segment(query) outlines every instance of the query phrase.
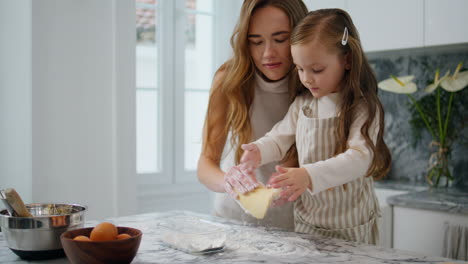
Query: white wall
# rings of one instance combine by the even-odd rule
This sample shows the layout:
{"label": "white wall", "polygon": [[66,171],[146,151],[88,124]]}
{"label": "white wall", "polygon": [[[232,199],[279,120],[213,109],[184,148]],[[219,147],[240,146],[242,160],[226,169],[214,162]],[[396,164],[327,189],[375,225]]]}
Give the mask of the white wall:
{"label": "white wall", "polygon": [[31,1],[0,1],[0,125],[0,188],[15,187],[25,200],[30,201],[32,197],[31,178],[31,15]]}
{"label": "white wall", "polygon": [[[85,0],[81,1],[65,0],[19,1],[9,0],[0,4],[1,19],[9,19],[8,24],[1,22],[1,31],[1,54],[1,127],[8,134],[0,136],[2,145],[8,144],[6,150],[1,146],[0,187],[16,187],[27,202],[62,202],[86,204],[88,208],[87,219],[94,219],[136,213],[135,136],[135,51],[134,0]],[[17,31],[13,40],[8,33]],[[18,14],[26,19],[18,19]],[[12,76],[4,81],[4,76]]]}
{"label": "white wall", "polygon": [[[178,200],[171,198],[167,201],[158,196],[153,199],[146,199],[137,205],[135,165],[135,12],[133,0],[80,0],[0,0],[0,188],[15,187],[26,202],[65,202],[86,204],[89,208],[87,219],[100,219],[112,216],[124,215],[149,210],[160,210],[163,203],[168,208],[191,209],[208,212],[208,189],[198,185],[191,189],[184,186],[173,186],[173,192],[178,194]],[[222,19],[214,26],[218,36],[215,44],[216,56],[215,66],[220,66],[231,54],[229,39],[238,16],[242,0],[216,0],[216,4],[227,5],[217,17]],[[145,186],[150,193],[159,193],[164,186]]]}
{"label": "white wall", "polygon": [[216,70],[223,63],[232,56],[232,48],[230,44],[230,39],[233,32],[235,26],[239,18],[239,15],[243,1],[244,0],[215,0],[215,5],[221,5],[225,7],[217,9],[221,12],[217,15],[215,26],[216,37],[215,41],[216,58],[215,65]]}

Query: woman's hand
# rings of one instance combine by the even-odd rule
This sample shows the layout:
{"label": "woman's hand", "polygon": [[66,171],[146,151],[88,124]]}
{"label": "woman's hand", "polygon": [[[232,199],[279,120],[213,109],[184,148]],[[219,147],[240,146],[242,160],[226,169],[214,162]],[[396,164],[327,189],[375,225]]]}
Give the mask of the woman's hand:
{"label": "woman's hand", "polygon": [[225,174],[224,179],[224,187],[227,193],[229,193],[232,197],[237,199],[239,193],[244,193],[249,192],[253,190],[259,186],[258,182],[255,175],[255,170],[260,163],[260,152],[258,148],[255,144],[244,144],[240,147],[244,150],[244,152],[240,160],[241,164],[234,166]]}
{"label": "woman's hand", "polygon": [[269,181],[270,185],[275,188],[283,188],[283,191],[281,193],[281,198],[278,200],[286,199],[291,202],[296,200],[301,194],[305,192],[307,188],[311,188],[312,186],[310,177],[305,168],[285,168],[280,166],[276,166],[275,168],[277,172],[273,174],[271,179]]}
{"label": "woman's hand", "polygon": [[256,176],[252,177],[243,173],[239,168],[239,166],[233,166],[224,176],[224,187],[226,192],[233,198],[237,199],[239,193],[245,193],[253,190],[260,185],[259,184],[255,177]]}
{"label": "woman's hand", "polygon": [[259,165],[261,160],[261,156],[259,148],[255,144],[251,143],[249,144],[242,144],[241,147],[244,151],[244,152],[240,160],[241,164],[240,163],[239,168],[243,174],[249,175],[254,178],[255,178],[255,171]]}

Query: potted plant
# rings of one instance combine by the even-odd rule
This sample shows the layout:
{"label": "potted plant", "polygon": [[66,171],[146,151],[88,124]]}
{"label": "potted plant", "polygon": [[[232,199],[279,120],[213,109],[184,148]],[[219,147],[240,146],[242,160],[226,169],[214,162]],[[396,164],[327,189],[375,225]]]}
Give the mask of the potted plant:
{"label": "potted plant", "polygon": [[378,87],[383,90],[395,93],[406,94],[410,100],[410,108],[411,116],[410,123],[415,141],[420,141],[422,138],[422,134],[425,130],[431,135],[431,141],[429,145],[431,153],[429,157],[428,171],[426,177],[427,182],[434,187],[438,186],[442,178],[445,178],[446,186],[453,180],[449,165],[453,142],[461,136],[465,136],[461,133],[468,123],[468,117],[464,115],[464,109],[468,108],[468,96],[461,96],[463,89],[468,86],[468,71],[460,71],[463,66],[460,62],[452,75],[448,72],[442,77],[440,77],[440,71],[437,70],[433,80],[430,80],[424,91],[424,95],[418,99],[411,94],[418,91],[417,85],[413,81],[415,77],[413,75],[400,77],[391,76],[389,79],[379,82]]}

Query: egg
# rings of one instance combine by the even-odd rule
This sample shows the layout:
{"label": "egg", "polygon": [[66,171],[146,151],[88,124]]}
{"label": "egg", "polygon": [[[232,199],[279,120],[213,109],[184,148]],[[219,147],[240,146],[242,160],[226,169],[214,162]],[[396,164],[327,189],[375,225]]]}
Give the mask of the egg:
{"label": "egg", "polygon": [[130,238],[132,237],[128,234],[124,233],[117,235],[116,239],[119,240],[128,239],[126,238]]}
{"label": "egg", "polygon": [[91,241],[89,237],[82,235],[78,236],[77,235],[74,239],[74,240],[81,241]]}
{"label": "egg", "polygon": [[90,237],[91,241],[105,241],[114,240],[117,238],[118,232],[117,227],[111,223],[107,222],[103,222],[95,226],[91,232]]}

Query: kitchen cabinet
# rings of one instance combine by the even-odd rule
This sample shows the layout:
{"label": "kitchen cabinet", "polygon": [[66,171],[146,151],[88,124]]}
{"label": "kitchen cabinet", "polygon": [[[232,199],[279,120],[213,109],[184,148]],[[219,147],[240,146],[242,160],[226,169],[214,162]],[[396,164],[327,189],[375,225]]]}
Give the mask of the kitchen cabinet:
{"label": "kitchen cabinet", "polygon": [[468,17],[466,13],[468,9],[468,1],[464,0],[446,0],[442,1],[438,0],[425,0],[425,45],[427,46],[459,43],[468,42]]}
{"label": "kitchen cabinet", "polygon": [[[312,0],[305,1],[309,9],[312,10],[323,8],[340,8],[346,10],[351,16],[359,32],[363,48],[365,52],[384,50],[419,47],[423,45],[423,33],[423,0],[406,1],[406,0],[385,1],[365,0],[337,0],[331,1],[323,0],[319,1]],[[400,7],[405,6],[405,8]]]}
{"label": "kitchen cabinet", "polygon": [[403,207],[397,206],[393,206],[393,222],[394,226],[393,231],[393,244],[394,248],[399,249],[408,250],[436,257],[442,256],[442,252],[445,228],[445,224],[454,225],[467,225],[468,221],[468,215],[460,214],[454,214],[445,212]]}
{"label": "kitchen cabinet", "polygon": [[391,196],[403,194],[407,193],[409,191],[399,190],[386,189],[380,188],[375,188],[375,192],[378,199],[381,212],[381,216],[378,221],[379,228],[380,234],[380,239],[377,245],[388,248],[393,248],[393,209],[391,205],[387,203],[387,198]]}
{"label": "kitchen cabinet", "polygon": [[365,0],[334,0],[330,1],[324,0],[306,0],[305,2],[309,9],[312,10],[323,8],[340,8],[346,10],[351,16],[359,32],[363,48],[365,52],[371,52],[389,50],[426,47],[426,46],[441,45],[464,43],[468,42],[468,27],[465,26],[468,22],[468,18],[465,14],[468,9],[468,1],[464,0],[449,0],[445,1],[435,0],[415,0],[411,1],[401,0],[387,1]]}
{"label": "kitchen cabinet", "polygon": [[360,34],[361,42],[365,52],[420,47],[424,45],[423,30],[423,21],[424,15],[423,4],[423,0],[415,0],[411,1],[403,0],[386,1],[364,0],[347,1],[347,11],[351,16]]}
{"label": "kitchen cabinet", "polygon": [[346,9],[346,0],[304,0],[304,2],[307,6],[309,10],[313,10],[327,8],[335,8]]}

